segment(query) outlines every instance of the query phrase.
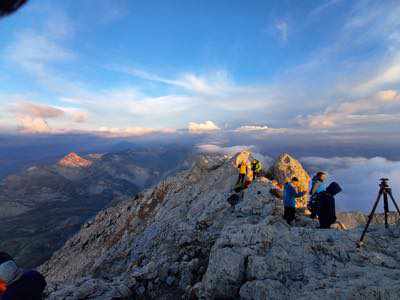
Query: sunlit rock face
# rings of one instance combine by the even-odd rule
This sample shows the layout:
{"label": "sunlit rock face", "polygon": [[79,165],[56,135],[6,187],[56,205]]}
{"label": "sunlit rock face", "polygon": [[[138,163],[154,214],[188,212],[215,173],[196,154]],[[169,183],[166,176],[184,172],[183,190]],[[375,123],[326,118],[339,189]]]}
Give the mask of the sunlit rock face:
{"label": "sunlit rock face", "polygon": [[[300,162],[288,154],[284,153],[278,157],[271,169],[273,177],[277,180],[279,184],[283,185],[294,177],[297,177],[299,180],[299,191],[308,191],[310,183],[310,177],[308,173],[304,169]],[[297,198],[296,205],[299,208],[306,207],[308,200],[308,196],[307,194],[301,198]]]}
{"label": "sunlit rock face", "polygon": [[76,168],[80,168],[78,167],[84,168],[89,167],[92,163],[92,161],[85,159],[81,157],[74,152],[72,152],[70,153],[58,162],[58,166],[59,165],[63,167]]}
{"label": "sunlit rock face", "polygon": [[62,249],[40,268],[49,282],[47,293],[48,299],[107,299],[129,297],[136,299],[246,299],[394,299],[400,298],[400,287],[398,283],[400,272],[400,228],[393,226],[387,233],[382,225],[372,225],[363,248],[357,249],[356,244],[363,227],[352,224],[353,229],[318,229],[318,223],[299,213],[292,228],[282,220],[282,200],[274,197],[269,191],[275,187],[265,178],[256,179],[243,194],[238,204],[233,208],[227,202],[237,178],[236,158],[215,154],[200,156],[192,168],[167,179],[133,199],[122,202],[117,206],[103,211],[82,227],[81,231],[68,241]]}

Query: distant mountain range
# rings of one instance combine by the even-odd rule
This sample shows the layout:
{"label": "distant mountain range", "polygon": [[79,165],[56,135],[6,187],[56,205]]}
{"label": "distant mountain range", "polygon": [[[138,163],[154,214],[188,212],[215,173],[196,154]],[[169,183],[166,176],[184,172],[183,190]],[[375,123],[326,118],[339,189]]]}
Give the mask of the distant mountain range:
{"label": "distant mountain range", "polygon": [[68,238],[77,231],[83,223],[104,208],[136,195],[139,191],[156,183],[162,178],[186,167],[188,163],[186,159],[189,155],[189,150],[178,148],[160,148],[155,149],[127,150],[103,154],[90,154],[82,157],[73,152],[67,155],[54,164],[33,166],[18,174],[11,175],[0,181],[0,250],[9,252],[15,256],[19,263],[26,267],[36,266],[48,259],[55,250],[61,247]]}

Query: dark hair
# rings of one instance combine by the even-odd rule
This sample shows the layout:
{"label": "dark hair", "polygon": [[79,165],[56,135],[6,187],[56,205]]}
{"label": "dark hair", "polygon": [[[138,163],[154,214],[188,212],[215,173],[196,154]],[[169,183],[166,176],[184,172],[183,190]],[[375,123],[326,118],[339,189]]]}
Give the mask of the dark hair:
{"label": "dark hair", "polygon": [[11,257],[8,253],[4,252],[0,252],[0,264],[1,264],[7,261],[13,260],[12,255]]}
{"label": "dark hair", "polygon": [[293,182],[297,182],[300,180],[296,177],[293,177],[292,180]]}
{"label": "dark hair", "polygon": [[316,177],[319,178],[320,178],[324,175],[326,175],[326,173],[321,171],[320,171],[316,173]]}

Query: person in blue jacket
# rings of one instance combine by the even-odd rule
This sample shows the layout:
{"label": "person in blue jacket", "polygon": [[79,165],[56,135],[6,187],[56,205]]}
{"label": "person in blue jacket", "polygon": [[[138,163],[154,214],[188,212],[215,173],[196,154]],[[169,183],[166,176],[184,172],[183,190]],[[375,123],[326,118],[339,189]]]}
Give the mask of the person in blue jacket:
{"label": "person in blue jacket", "polygon": [[283,217],[287,222],[290,226],[295,217],[296,207],[296,198],[298,198],[303,196],[307,193],[304,191],[298,192],[297,190],[297,186],[299,182],[298,178],[297,177],[293,177],[291,181],[292,182],[287,182],[284,187],[283,195],[284,209],[284,215]]}
{"label": "person in blue jacket", "polygon": [[2,287],[0,291],[0,300],[39,300],[43,299],[43,292],[46,286],[46,282],[43,276],[38,272],[33,270],[25,271],[19,268],[11,256],[4,252],[0,252],[0,286]]}
{"label": "person in blue jacket", "polygon": [[319,209],[320,205],[319,200],[319,194],[325,191],[326,190],[326,186],[325,182],[326,178],[327,177],[325,172],[320,171],[313,177],[311,181],[310,192],[309,191],[310,197],[308,207],[311,213],[310,217],[313,219],[319,216]]}

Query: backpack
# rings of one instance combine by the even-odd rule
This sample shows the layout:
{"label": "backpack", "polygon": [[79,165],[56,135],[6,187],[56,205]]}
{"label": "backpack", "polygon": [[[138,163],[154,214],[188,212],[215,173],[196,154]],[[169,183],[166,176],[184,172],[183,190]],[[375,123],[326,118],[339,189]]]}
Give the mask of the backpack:
{"label": "backpack", "polygon": [[315,193],[314,195],[310,196],[310,199],[308,204],[308,208],[311,210],[311,209],[315,211],[319,211],[320,203],[320,199],[321,193]]}
{"label": "backpack", "polygon": [[237,205],[240,200],[240,199],[239,195],[235,193],[228,197],[227,201],[230,205],[234,207],[236,205]]}

